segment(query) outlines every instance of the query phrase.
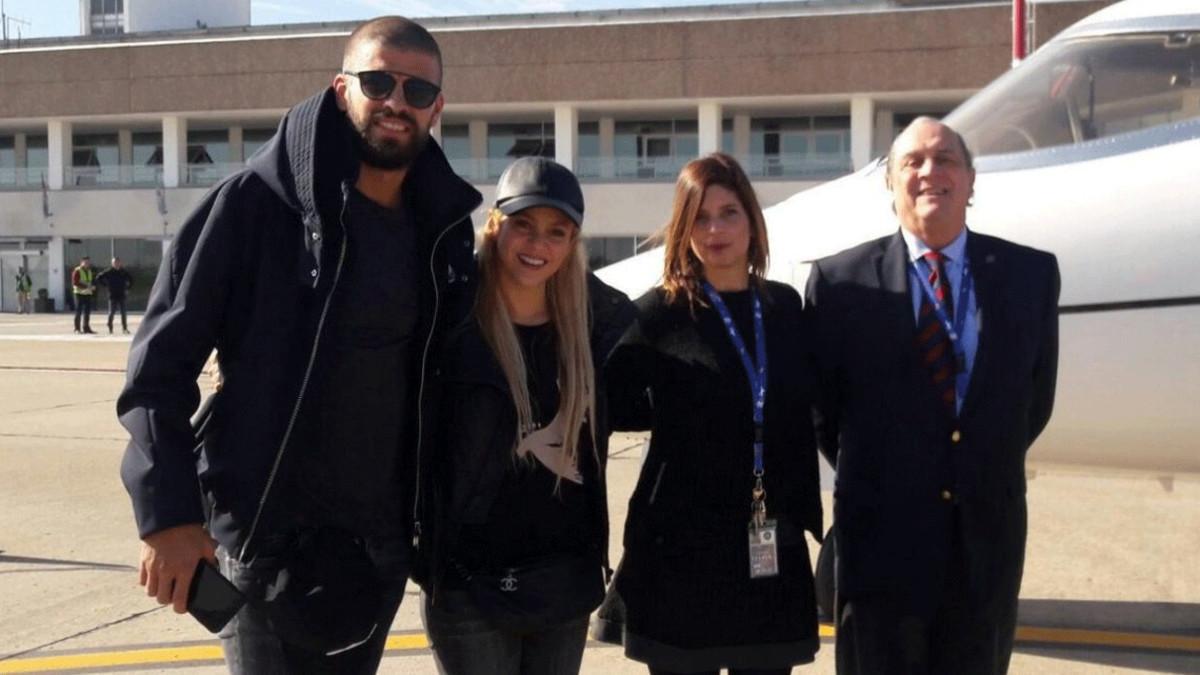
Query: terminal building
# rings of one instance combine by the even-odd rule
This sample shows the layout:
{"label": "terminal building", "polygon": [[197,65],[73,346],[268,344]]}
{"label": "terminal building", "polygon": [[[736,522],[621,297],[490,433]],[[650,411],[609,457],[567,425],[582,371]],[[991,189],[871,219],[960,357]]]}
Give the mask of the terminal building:
{"label": "terminal building", "polygon": [[[884,152],[894,136],[914,115],[942,115],[1011,66],[1012,7],[1007,2],[947,2],[943,0],[806,0],[671,8],[419,19],[436,35],[443,51],[446,108],[435,133],[455,168],[490,200],[495,180],[513,157],[547,155],[572,168],[584,184],[589,257],[596,268],[628,256],[667,219],[676,175],[685,162],[710,151],[727,151],[744,163],[765,208],[801,190],[856,170]],[[286,108],[329,84],[339,65],[345,38],[358,22],[249,26],[249,0],[81,0],[81,36],[5,43],[0,55],[0,310],[15,311],[14,270],[23,264],[46,295],[40,306],[62,308],[70,293],[69,273],[83,254],[102,267],[116,255],[136,274],[130,308],[141,309],[166,245],[207,189],[237,169],[270,137]],[[1033,47],[1109,1],[1042,1],[1030,6]]]}

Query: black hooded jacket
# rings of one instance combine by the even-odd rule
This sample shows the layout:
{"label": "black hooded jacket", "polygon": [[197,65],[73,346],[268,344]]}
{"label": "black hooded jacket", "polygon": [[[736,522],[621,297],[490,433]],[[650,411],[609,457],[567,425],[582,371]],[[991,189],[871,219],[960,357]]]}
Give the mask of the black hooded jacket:
{"label": "black hooded jacket", "polygon": [[[237,553],[256,517],[263,494],[271,486],[258,530],[268,532],[288,525],[293,512],[275,478],[286,473],[295,420],[309,386],[326,316],[345,260],[343,209],[359,168],[350,129],[331,88],[293,107],[282,121],[275,136],[241,170],[215,187],[183,224],[159,270],[144,319],[130,350],[126,385],[116,405],[120,421],[132,435],[121,466],[122,479],[131,496],[140,537],[174,526],[207,521],[215,539]],[[402,195],[418,229],[419,256],[424,268],[419,289],[421,323],[417,334],[420,364],[413,409],[396,413],[416,416],[412,441],[418,455],[427,415],[434,403],[431,357],[445,327],[459,324],[470,304],[474,280],[472,211],[482,202],[479,192],[453,173],[438,145],[431,140],[407,172]],[[200,403],[197,375],[215,347],[224,380],[201,429],[194,430],[190,419]]]}

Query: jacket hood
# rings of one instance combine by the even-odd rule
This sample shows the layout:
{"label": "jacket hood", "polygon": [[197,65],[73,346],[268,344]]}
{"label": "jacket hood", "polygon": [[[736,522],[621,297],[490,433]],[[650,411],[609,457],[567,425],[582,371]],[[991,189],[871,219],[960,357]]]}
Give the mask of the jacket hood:
{"label": "jacket hood", "polygon": [[[275,135],[247,161],[249,169],[257,175],[287,204],[299,213],[308,228],[319,234],[341,204],[343,182],[356,180],[359,164],[353,130],[347,122],[345,113],[338,108],[334,90],[330,87],[292,107],[282,119]],[[405,199],[423,221],[439,228],[451,224],[469,215],[482,201],[482,196],[475,188],[454,173],[437,142],[431,139],[409,168],[404,185]]]}

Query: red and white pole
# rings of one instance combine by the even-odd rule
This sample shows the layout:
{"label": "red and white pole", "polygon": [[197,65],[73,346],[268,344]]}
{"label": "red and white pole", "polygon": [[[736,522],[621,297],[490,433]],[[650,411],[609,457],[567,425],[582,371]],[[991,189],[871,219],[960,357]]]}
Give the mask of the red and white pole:
{"label": "red and white pole", "polygon": [[1026,57],[1026,29],[1027,25],[1026,14],[1026,4],[1025,0],[1013,0],[1012,29],[1012,66],[1015,67]]}

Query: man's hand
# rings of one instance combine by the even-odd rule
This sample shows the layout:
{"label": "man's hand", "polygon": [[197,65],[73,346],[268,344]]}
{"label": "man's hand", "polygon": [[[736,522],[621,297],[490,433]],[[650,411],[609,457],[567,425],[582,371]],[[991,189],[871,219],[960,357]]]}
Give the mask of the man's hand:
{"label": "man's hand", "polygon": [[203,558],[215,563],[216,543],[200,524],[186,524],[159,531],[146,537],[143,541],[140,565],[139,584],[145,587],[148,595],[156,598],[161,605],[173,604],[174,611],[181,614],[186,612],[189,587],[198,561]]}

